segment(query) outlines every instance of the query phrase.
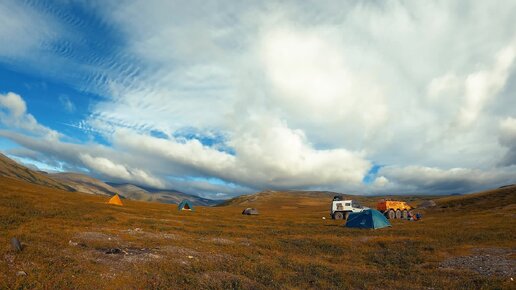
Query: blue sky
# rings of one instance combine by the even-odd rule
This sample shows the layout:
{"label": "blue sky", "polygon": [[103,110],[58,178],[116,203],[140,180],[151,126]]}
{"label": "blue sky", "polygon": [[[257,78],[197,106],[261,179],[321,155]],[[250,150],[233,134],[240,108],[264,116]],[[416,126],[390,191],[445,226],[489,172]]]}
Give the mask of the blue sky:
{"label": "blue sky", "polygon": [[411,1],[304,1],[262,1],[254,3],[236,3],[232,1],[150,1],[136,0],[114,1],[7,1],[0,4],[0,151],[18,160],[48,170],[84,172],[106,181],[131,183],[160,188],[171,188],[208,197],[225,198],[240,194],[267,189],[294,189],[327,190],[359,194],[400,193],[442,193],[469,192],[516,182],[516,73],[516,30],[512,22],[516,17],[516,7],[513,1],[428,1],[422,4]]}

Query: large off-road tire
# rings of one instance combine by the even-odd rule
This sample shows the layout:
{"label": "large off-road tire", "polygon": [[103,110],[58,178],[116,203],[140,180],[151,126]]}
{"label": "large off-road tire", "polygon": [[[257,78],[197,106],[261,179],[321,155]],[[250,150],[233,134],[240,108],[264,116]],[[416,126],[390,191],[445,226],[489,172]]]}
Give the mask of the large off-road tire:
{"label": "large off-road tire", "polygon": [[402,211],[402,218],[407,220],[408,218],[408,212],[406,209]]}
{"label": "large off-road tire", "polygon": [[395,219],[395,214],[394,210],[391,209],[387,211],[387,218],[390,219]]}
{"label": "large off-road tire", "polygon": [[396,210],[396,219],[401,219],[402,215],[401,211],[399,210],[400,209]]}
{"label": "large off-road tire", "polygon": [[335,220],[342,220],[344,218],[344,214],[341,212],[335,212],[333,216]]}

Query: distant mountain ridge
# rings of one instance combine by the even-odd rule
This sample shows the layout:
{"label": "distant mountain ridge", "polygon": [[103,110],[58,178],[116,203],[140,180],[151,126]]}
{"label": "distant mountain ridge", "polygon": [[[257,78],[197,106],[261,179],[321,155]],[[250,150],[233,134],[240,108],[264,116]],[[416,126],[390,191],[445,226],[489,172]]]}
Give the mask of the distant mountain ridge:
{"label": "distant mountain ridge", "polygon": [[128,199],[173,204],[177,204],[186,199],[199,206],[212,206],[218,204],[219,201],[212,200],[170,189],[164,190],[150,188],[129,184],[125,184],[107,183],[82,173],[72,173],[68,172],[60,173],[48,173],[41,171],[32,170],[25,166],[19,164],[15,161],[0,153],[0,176],[11,178],[30,183],[72,192],[79,192],[98,195],[109,196],[119,194]]}
{"label": "distant mountain ridge", "polygon": [[186,199],[190,201],[195,205],[206,206],[212,206],[217,204],[220,202],[214,200],[208,199],[174,190],[164,190],[145,187],[141,186],[137,186],[133,184],[127,184],[107,183],[111,186],[117,189],[125,198],[144,201],[177,204]]}

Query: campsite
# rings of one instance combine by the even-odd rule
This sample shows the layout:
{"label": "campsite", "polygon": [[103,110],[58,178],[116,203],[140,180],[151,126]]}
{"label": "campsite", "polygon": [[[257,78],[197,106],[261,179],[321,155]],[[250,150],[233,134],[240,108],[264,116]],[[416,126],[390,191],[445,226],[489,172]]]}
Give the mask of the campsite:
{"label": "campsite", "polygon": [[[434,200],[438,206],[420,210],[424,216],[420,221],[392,220],[392,226],[375,230],[346,228],[343,221],[320,218],[327,215],[331,196],[323,192],[265,192],[237,198],[215,207],[196,206],[194,211],[180,211],[175,205],[123,200],[123,206],[109,205],[106,197],[62,191],[0,176],[0,233],[3,238],[0,244],[0,288],[151,289],[203,288],[208,289],[261,289],[284,288],[321,289],[337,288],[474,289],[513,288],[514,271],[516,186],[473,195],[435,198],[410,196],[410,203],[419,203]],[[10,237],[18,237],[23,248],[22,252],[14,252],[10,244]],[[242,210],[250,206],[260,210],[260,215],[242,215]],[[373,206],[378,198],[358,197],[363,204]]]}
{"label": "campsite", "polygon": [[0,0],[0,290],[43,290],[238,289],[467,290],[516,289],[516,29],[516,0],[307,0],[199,0]]}

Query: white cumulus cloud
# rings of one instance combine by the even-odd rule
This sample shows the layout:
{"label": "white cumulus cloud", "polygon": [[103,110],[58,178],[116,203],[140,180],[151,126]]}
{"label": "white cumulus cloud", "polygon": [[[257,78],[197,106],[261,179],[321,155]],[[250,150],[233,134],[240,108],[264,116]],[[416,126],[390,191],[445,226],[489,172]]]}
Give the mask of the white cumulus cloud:
{"label": "white cumulus cloud", "polygon": [[[44,26],[36,32],[38,41],[47,43],[58,37],[65,45],[50,59],[59,61],[51,67],[31,64],[50,77],[103,96],[89,107],[89,114],[76,126],[107,141],[108,145],[67,143],[57,136],[51,146],[20,133],[46,135],[59,134],[37,123],[20,97],[14,94],[1,96],[1,122],[11,129],[1,134],[34,151],[51,155],[71,165],[81,166],[108,178],[131,180],[150,185],[172,186],[205,192],[233,194],[268,188],[328,189],[361,193],[397,191],[414,192],[461,192],[514,181],[515,148],[513,134],[516,40],[513,22],[516,17],[516,3],[512,1],[311,1],[301,5],[294,1],[266,1],[252,4],[220,1],[198,4],[153,0],[91,1],[83,4],[123,40],[106,56],[94,55],[84,62],[65,44],[90,43],[90,39],[75,40],[69,26],[60,25],[51,36]],[[21,18],[36,12],[35,19],[50,19],[53,27],[61,18],[11,3],[1,5],[20,11]],[[382,165],[370,185],[363,182],[374,164]],[[25,26],[13,20],[11,15],[8,21],[13,31],[26,31]],[[9,58],[9,63],[25,64],[30,57],[21,49],[20,62]],[[17,46],[32,47],[32,40],[16,40]],[[0,37],[18,37],[0,26]],[[70,68],[77,68],[81,77],[69,77]],[[9,55],[0,47],[0,57]]]}

